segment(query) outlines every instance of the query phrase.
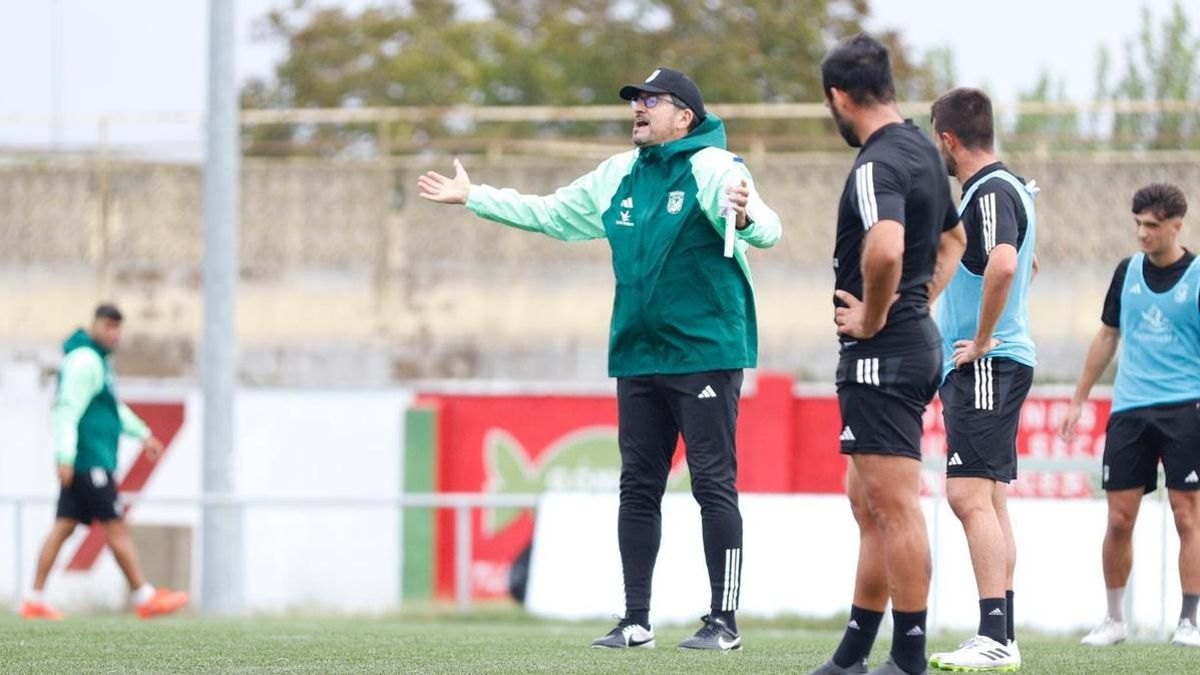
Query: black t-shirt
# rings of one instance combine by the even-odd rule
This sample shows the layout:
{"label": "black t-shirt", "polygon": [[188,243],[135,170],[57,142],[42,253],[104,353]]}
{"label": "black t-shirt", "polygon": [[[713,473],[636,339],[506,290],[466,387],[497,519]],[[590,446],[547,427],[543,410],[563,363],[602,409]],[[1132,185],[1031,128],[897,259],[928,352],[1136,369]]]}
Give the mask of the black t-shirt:
{"label": "black t-shirt", "polygon": [[[984,273],[990,252],[997,244],[1009,244],[1019,249],[1024,240],[1028,224],[1022,201],[1015,188],[1007,180],[992,178],[977,189],[963,213],[962,220],[966,231],[967,245],[962,258],[962,264],[973,274],[980,275]],[[997,170],[1008,170],[1002,162],[995,162],[981,169],[963,184],[963,195],[983,177]]]}
{"label": "black t-shirt", "polygon": [[[1152,264],[1148,256],[1144,258],[1142,273],[1147,285],[1153,293],[1162,293],[1168,291],[1178,283],[1195,258],[1195,254],[1185,249],[1185,254],[1176,262],[1165,267],[1158,267]],[[1116,269],[1105,299],[1101,319],[1104,325],[1120,329],[1121,295],[1131,257],[1121,261]]]}
{"label": "black t-shirt", "polygon": [[[910,122],[885,125],[870,136],[861,149],[844,187],[839,206],[834,257],[835,289],[847,291],[861,300],[863,293],[861,251],[867,232],[879,220],[893,220],[904,226],[904,250],[898,300],[891,306],[885,328],[872,339],[860,342],[842,335],[843,348],[898,349],[925,347],[926,331],[915,329],[914,321],[929,316],[927,283],[931,280],[941,233],[954,227],[958,222],[957,212],[951,197],[947,172],[942,158],[928,137]],[[912,343],[919,334],[922,344]]]}

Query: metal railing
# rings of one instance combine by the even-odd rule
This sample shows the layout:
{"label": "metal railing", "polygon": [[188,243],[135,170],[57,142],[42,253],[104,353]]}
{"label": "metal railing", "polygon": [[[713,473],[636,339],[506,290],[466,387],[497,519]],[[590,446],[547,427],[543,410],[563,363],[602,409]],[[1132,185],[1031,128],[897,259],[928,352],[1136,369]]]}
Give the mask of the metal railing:
{"label": "metal railing", "polygon": [[[535,105],[527,106],[481,105],[242,109],[239,114],[241,125],[245,127],[285,124],[367,124],[379,122],[416,122],[438,120],[448,117],[466,118],[476,122],[568,122],[626,120],[629,116],[629,105]],[[1032,101],[998,102],[993,106],[997,115],[1095,114],[1099,113],[1128,114],[1200,113],[1200,100],[1113,100],[1090,101]],[[161,112],[122,112],[54,115],[50,113],[9,112],[0,114],[0,126],[43,126],[53,122],[75,125],[92,125],[106,132],[113,125],[142,125],[167,124],[199,126],[205,121],[201,112]],[[712,103],[705,107],[727,120],[827,119],[830,113],[824,102],[797,102],[793,103]],[[902,114],[928,115],[932,101],[903,101],[898,104]]]}
{"label": "metal railing", "polygon": [[[455,526],[455,605],[459,612],[469,611],[472,605],[470,565],[473,558],[473,531],[471,513],[473,509],[504,507],[537,509],[541,495],[534,493],[495,495],[480,493],[452,493],[414,493],[385,497],[314,498],[219,495],[204,495],[189,497],[146,497],[126,494],[121,496],[121,506],[144,505],[184,507],[224,506],[242,509],[259,507],[336,509],[347,508],[421,508],[453,510]],[[13,524],[14,593],[17,598],[24,587],[25,552],[23,546],[25,509],[30,506],[51,506],[56,498],[45,495],[0,495],[0,507],[11,507]],[[1098,459],[1022,459],[1022,470],[1059,472],[1076,471],[1096,472]],[[1168,547],[1170,508],[1165,489],[1161,489],[1158,496],[1159,506],[1163,511],[1160,534],[1162,563],[1160,597],[1166,598],[1169,567]],[[941,503],[946,499],[942,493],[930,495],[934,500],[933,518],[929,524],[931,550],[936,558],[942,533]],[[1155,634],[1161,637],[1169,634],[1170,626],[1166,601],[1161,604],[1159,625]],[[930,626],[936,626],[937,587],[935,578],[930,588]],[[1131,574],[1127,587],[1126,610],[1131,616],[1135,590],[1135,577]],[[922,469],[944,471],[944,458],[932,457],[923,462]]]}
{"label": "metal railing", "polygon": [[[455,604],[461,612],[471,608],[470,565],[473,555],[471,513],[473,509],[503,507],[536,509],[540,495],[530,493],[497,495],[478,493],[447,492],[443,493],[414,493],[385,497],[302,498],[224,495],[202,495],[190,497],[145,497],[137,495],[121,494],[120,506],[144,505],[184,507],[224,506],[242,509],[258,507],[339,509],[344,508],[395,508],[402,511],[408,508],[450,509],[455,513]],[[8,506],[13,509],[13,524],[14,592],[19,596],[24,586],[25,553],[23,549],[24,529],[24,512],[28,506],[52,506],[57,499],[44,495],[0,495],[0,507]]]}
{"label": "metal railing", "polygon": [[[631,113],[627,105],[570,105],[562,106],[444,105],[434,106],[244,109],[238,112],[238,128],[248,132],[265,128],[351,126],[370,130],[378,147],[377,157],[424,154],[430,151],[481,152],[494,157],[505,153],[570,156],[605,156],[628,146],[622,135],[599,144],[590,132],[581,137],[548,138],[526,132],[514,138],[460,131],[478,125],[539,125],[573,123],[600,124],[626,121]],[[50,147],[27,140],[4,149],[14,154],[54,154],[95,153],[103,156],[111,151],[130,156],[145,155],[191,160],[199,156],[197,130],[206,123],[203,112],[116,112],[97,114],[65,114],[20,112],[0,113],[0,129],[49,129]],[[1095,101],[1037,101],[997,102],[995,112],[999,119],[1064,119],[1074,125],[1076,119],[1098,120],[1121,116],[1191,116],[1200,113],[1200,100],[1099,100]],[[1139,154],[1144,152],[1144,134],[1127,132],[1111,137],[1108,130],[1093,139],[1090,122],[1086,134],[1079,127],[1064,137],[1053,129],[1008,130],[1001,133],[1002,144],[1028,147],[1040,155],[1078,150],[1080,142],[1091,140]],[[747,123],[828,122],[830,113],[823,102],[787,103],[712,103],[706,107],[728,121]],[[809,131],[794,135],[778,129],[768,134],[753,131],[733,144],[760,158],[768,151],[818,151],[841,150],[841,142],[822,131],[819,136],[832,143],[815,142]],[[259,138],[266,155],[303,156],[345,148],[291,140]],[[405,133],[395,127],[439,125],[460,130],[414,144],[403,141]],[[931,101],[907,101],[898,103],[903,115],[927,120]],[[1187,131],[1153,145],[1164,152],[1178,143],[1194,146],[1194,134]],[[71,131],[73,152],[67,152],[61,140],[64,128]],[[119,139],[130,130],[139,130],[134,136],[143,140]],[[148,129],[160,129],[159,133],[145,134]]]}

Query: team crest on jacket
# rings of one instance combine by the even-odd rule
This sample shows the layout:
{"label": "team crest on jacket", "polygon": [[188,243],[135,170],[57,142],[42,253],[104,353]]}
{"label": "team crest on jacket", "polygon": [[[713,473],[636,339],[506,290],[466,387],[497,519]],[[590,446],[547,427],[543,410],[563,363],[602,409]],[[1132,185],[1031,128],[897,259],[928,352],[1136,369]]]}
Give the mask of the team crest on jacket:
{"label": "team crest on jacket", "polygon": [[668,194],[667,210],[669,214],[678,214],[682,209],[685,193],[682,191],[673,191]]}

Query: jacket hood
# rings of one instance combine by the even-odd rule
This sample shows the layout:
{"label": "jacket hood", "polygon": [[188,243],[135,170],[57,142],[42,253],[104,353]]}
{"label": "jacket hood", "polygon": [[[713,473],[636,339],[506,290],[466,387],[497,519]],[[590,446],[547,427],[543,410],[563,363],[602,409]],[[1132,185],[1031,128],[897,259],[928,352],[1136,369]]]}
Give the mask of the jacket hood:
{"label": "jacket hood", "polygon": [[685,137],[662,144],[639,149],[639,157],[649,160],[667,158],[684,153],[691,153],[707,147],[715,147],[721,149],[726,149],[727,139],[723,122],[715,113],[709,112],[703,121]]}
{"label": "jacket hood", "polygon": [[103,354],[107,354],[107,351],[101,347],[98,343],[94,342],[91,337],[85,330],[81,328],[72,333],[63,343],[63,350],[65,354],[82,347],[89,347],[94,349]]}

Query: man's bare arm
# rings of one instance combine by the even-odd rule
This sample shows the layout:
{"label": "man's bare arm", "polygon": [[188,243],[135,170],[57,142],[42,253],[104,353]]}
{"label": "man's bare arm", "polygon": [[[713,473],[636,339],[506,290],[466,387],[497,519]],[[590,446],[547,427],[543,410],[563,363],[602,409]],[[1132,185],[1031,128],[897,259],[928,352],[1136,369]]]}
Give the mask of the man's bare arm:
{"label": "man's bare arm", "polygon": [[965,229],[961,222],[953,228],[942,232],[940,237],[936,260],[932,278],[928,286],[929,302],[933,302],[945,288],[956,272],[966,247],[966,238]]}

